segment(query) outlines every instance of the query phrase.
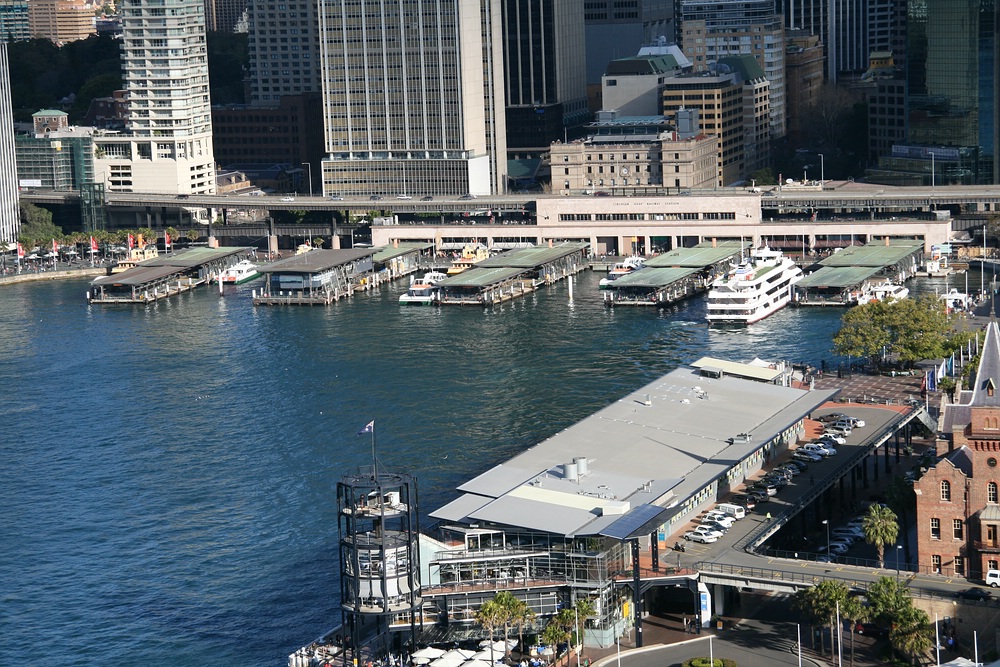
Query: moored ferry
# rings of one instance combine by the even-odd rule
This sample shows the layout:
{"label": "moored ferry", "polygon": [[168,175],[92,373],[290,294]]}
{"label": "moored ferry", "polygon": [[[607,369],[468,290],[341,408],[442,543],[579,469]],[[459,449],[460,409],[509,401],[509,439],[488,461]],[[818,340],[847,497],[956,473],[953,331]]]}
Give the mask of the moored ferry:
{"label": "moored ferry", "polygon": [[895,284],[887,280],[884,282],[867,286],[857,298],[858,305],[869,303],[875,301],[892,301],[907,298],[909,294],[909,290],[905,286]]}
{"label": "moored ferry", "polygon": [[743,260],[724,277],[713,283],[708,293],[706,319],[710,323],[751,324],[768,316],[787,305],[791,300],[792,286],[803,277],[802,270],[779,250],[772,250],[765,246],[753,250],[750,256]]}
{"label": "moored ferry", "polygon": [[623,262],[616,263],[609,271],[607,276],[599,281],[599,289],[608,289],[616,279],[632,273],[644,267],[645,258],[638,256],[627,257]]}
{"label": "moored ferry", "polygon": [[436,287],[437,284],[448,277],[446,274],[435,271],[426,273],[422,278],[412,281],[406,293],[399,297],[399,303],[402,305],[432,305],[439,300],[439,291]]}
{"label": "moored ferry", "polygon": [[220,280],[225,284],[236,285],[246,283],[259,277],[260,275],[255,264],[249,260],[244,259],[222,272]]}

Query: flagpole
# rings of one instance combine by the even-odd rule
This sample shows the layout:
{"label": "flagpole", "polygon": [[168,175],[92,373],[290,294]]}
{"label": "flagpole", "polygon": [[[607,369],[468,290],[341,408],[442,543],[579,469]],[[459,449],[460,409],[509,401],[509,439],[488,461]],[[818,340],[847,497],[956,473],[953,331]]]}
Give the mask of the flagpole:
{"label": "flagpole", "polygon": [[375,428],[374,419],[371,424],[371,444],[373,467],[373,478],[378,476],[377,467],[376,442]]}

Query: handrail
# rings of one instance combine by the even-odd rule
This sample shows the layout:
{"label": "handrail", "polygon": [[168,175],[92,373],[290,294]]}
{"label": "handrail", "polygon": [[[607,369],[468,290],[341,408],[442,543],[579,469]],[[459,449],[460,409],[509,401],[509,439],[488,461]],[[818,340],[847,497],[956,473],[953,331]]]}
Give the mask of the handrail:
{"label": "handrail", "polygon": [[867,444],[857,449],[846,461],[846,466],[841,466],[813,485],[795,502],[779,513],[772,513],[772,521],[763,524],[745,536],[735,544],[734,548],[743,550],[749,553],[756,553],[760,544],[781,527],[793,516],[818,497],[837,479],[843,475],[843,470],[848,469],[874,451],[892,435],[899,427],[915,418],[918,410],[923,410],[922,406],[899,414],[866,440]]}

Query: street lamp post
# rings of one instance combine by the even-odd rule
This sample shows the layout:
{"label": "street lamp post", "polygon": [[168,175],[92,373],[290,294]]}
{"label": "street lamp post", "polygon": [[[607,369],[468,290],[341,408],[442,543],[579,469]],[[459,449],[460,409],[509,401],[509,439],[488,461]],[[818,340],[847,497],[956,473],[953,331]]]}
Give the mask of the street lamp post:
{"label": "street lamp post", "polygon": [[897,578],[897,582],[899,581],[900,573],[900,552],[903,548],[902,545],[896,545],[896,562]]}
{"label": "street lamp post", "polygon": [[831,544],[830,535],[830,531],[829,520],[824,519],[821,523],[826,526],[827,542],[827,556],[830,556],[830,548]]}
{"label": "street lamp post", "polygon": [[825,182],[825,159],[823,154],[818,154],[821,160],[821,184]]}
{"label": "street lamp post", "polygon": [[313,195],[313,186],[311,176],[311,163],[303,162],[301,166],[306,166],[308,171],[308,188],[309,196],[312,197]]}

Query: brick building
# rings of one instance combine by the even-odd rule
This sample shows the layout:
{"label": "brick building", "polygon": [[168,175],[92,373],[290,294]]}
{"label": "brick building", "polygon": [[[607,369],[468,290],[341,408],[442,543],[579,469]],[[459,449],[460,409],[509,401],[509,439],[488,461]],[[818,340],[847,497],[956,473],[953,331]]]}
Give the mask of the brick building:
{"label": "brick building", "polygon": [[1000,569],[1000,407],[1000,331],[995,320],[988,325],[975,380],[969,390],[961,392],[956,404],[946,406],[942,430],[945,437],[938,442],[939,460],[914,485],[917,501],[918,564],[926,571],[981,580],[988,569]]}

